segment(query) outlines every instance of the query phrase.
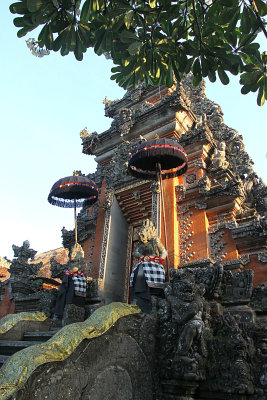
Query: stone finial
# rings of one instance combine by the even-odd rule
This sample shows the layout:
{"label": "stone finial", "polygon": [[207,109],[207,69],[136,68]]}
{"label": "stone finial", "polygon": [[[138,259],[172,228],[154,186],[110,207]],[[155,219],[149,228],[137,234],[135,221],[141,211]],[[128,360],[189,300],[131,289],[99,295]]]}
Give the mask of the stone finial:
{"label": "stone finial", "polygon": [[20,262],[27,262],[29,258],[30,259],[32,260],[35,256],[37,252],[36,250],[30,249],[30,242],[27,240],[25,240],[22,246],[17,246],[13,244],[12,247],[12,248],[14,252],[14,257]]}

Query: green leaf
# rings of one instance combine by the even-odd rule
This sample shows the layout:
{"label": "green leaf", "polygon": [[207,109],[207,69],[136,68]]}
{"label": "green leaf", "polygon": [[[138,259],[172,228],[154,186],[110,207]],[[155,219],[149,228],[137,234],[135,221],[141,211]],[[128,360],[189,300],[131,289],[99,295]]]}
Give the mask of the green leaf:
{"label": "green leaf", "polygon": [[47,36],[49,35],[48,25],[46,24],[42,29],[39,34],[38,37],[38,42],[40,47],[43,47],[46,43],[47,39],[48,40]]}
{"label": "green leaf", "polygon": [[124,20],[126,28],[128,29],[130,28],[133,17],[133,11],[129,11],[131,12],[126,13],[124,17]]}
{"label": "green leaf", "polygon": [[218,74],[221,81],[224,85],[230,84],[228,83],[230,82],[229,78],[225,72],[222,68],[218,68]]}
{"label": "green leaf", "polygon": [[129,30],[125,30],[121,32],[120,36],[120,40],[124,43],[132,43],[134,41],[138,41],[139,39],[134,32],[128,31]]}
{"label": "green leaf", "polygon": [[18,2],[11,4],[9,8],[11,13],[15,14],[24,14],[28,13],[28,9],[26,3],[24,2]]}
{"label": "green leaf", "polygon": [[195,76],[198,75],[202,76],[201,75],[201,68],[200,64],[199,59],[196,59],[193,65],[192,71]]}
{"label": "green leaf", "polygon": [[263,16],[267,15],[267,4],[261,0],[254,0],[256,4],[258,11],[259,15],[262,16]]}
{"label": "green leaf", "polygon": [[59,34],[57,38],[54,40],[53,45],[53,51],[59,51],[64,41],[66,33],[65,29],[61,34]]}
{"label": "green leaf", "polygon": [[195,75],[193,78],[193,84],[194,86],[198,86],[202,79],[202,76],[200,75]]}
{"label": "green leaf", "polygon": [[139,50],[142,46],[142,42],[133,42],[128,48],[128,50],[130,54],[131,55],[133,56],[138,53]]}
{"label": "green leaf", "polygon": [[261,85],[263,86],[260,86],[257,98],[257,103],[260,107],[261,106],[265,103],[266,97],[266,89],[265,85]]}
{"label": "green leaf", "polygon": [[46,2],[47,1],[41,0],[27,0],[27,7],[30,12],[34,12],[39,10]]}
{"label": "green leaf", "polygon": [[24,36],[35,28],[34,26],[30,27],[25,27],[21,29],[17,32],[17,36],[20,38]]}
{"label": "green leaf", "polygon": [[241,16],[241,24],[240,26],[241,30],[244,34],[248,34],[251,30],[252,26],[251,24],[250,15],[246,6],[244,6],[243,12]]}
{"label": "green leaf", "polygon": [[247,54],[254,54],[260,47],[261,46],[257,43],[253,43],[248,45],[247,45],[243,47],[242,48],[242,52],[246,53]]}
{"label": "green leaf", "polygon": [[75,33],[76,33],[76,37],[75,42],[76,40],[76,45],[74,51],[75,58],[79,61],[82,61],[83,57],[83,52],[86,51],[86,47],[84,47],[79,34],[79,33],[78,29]]}
{"label": "green leaf", "polygon": [[81,22],[88,22],[90,15],[91,11],[90,0],[86,0],[84,4],[83,5],[81,12],[80,19]]}
{"label": "green leaf", "polygon": [[208,74],[208,79],[209,77],[210,82],[214,83],[216,80],[216,75],[215,71],[211,70],[210,70]]}

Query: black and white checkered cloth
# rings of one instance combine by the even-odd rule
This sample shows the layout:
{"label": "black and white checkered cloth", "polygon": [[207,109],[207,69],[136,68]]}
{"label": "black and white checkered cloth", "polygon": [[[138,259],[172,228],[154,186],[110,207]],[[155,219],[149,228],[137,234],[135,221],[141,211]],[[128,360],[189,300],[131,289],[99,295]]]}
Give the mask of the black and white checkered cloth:
{"label": "black and white checkered cloth", "polygon": [[75,295],[83,297],[86,297],[87,281],[85,276],[83,275],[73,275],[72,278],[74,283],[74,287]]}
{"label": "black and white checkered cloth", "polygon": [[136,270],[137,271],[138,267],[143,268],[144,273],[146,280],[147,285],[150,287],[162,287],[165,281],[165,271],[162,265],[158,263],[150,261],[151,262],[141,262],[136,264],[132,271],[130,278],[130,287],[132,287],[135,274]]}

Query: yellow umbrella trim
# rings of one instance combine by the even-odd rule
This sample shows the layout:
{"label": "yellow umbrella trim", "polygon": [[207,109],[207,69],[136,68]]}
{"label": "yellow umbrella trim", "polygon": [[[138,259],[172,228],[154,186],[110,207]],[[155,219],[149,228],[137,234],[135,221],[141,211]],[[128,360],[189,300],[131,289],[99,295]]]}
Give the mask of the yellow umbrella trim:
{"label": "yellow umbrella trim", "polygon": [[79,344],[85,339],[91,339],[102,335],[110,329],[120,317],[140,313],[139,307],[135,305],[128,305],[123,303],[115,302],[105,306],[101,307],[94,312],[88,319],[83,322],[76,323],[66,326],[59,331],[50,339],[47,342],[32,346],[15,353],[4,365],[0,371],[0,400],[7,400],[19,387],[25,383],[37,367],[45,363],[62,361],[72,354]]}
{"label": "yellow umbrella trim", "polygon": [[48,318],[47,317],[43,312],[20,312],[22,313],[14,314],[9,314],[3,317],[0,321],[0,334],[3,334],[10,330],[13,326],[15,326],[18,322],[26,320],[31,321],[44,321]]}

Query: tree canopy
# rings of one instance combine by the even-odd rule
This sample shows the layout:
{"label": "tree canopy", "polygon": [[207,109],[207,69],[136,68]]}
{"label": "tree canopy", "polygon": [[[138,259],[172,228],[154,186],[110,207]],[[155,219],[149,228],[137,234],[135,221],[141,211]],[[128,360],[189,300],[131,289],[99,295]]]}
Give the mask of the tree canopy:
{"label": "tree canopy", "polygon": [[17,35],[22,37],[41,26],[38,39],[29,39],[28,44],[34,54],[41,56],[51,51],[59,51],[63,57],[73,51],[77,60],[81,61],[86,50],[91,47],[99,55],[103,54],[114,62],[111,79],[115,80],[122,88],[134,87],[141,82],[145,85],[163,85],[172,86],[174,79],[180,81],[186,73],[193,72],[193,85],[198,85],[203,77],[207,77],[211,82],[215,82],[217,76],[224,85],[229,83],[229,73],[240,76],[241,91],[244,95],[251,91],[258,92],[257,101],[258,105],[263,105],[266,98],[267,88],[267,52],[260,53],[257,38],[261,31],[267,39],[266,23],[267,5],[265,0],[133,0],[21,0],[10,5],[10,12],[22,15],[14,19],[15,26],[19,28]]}

